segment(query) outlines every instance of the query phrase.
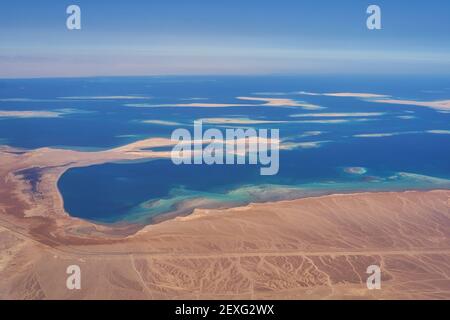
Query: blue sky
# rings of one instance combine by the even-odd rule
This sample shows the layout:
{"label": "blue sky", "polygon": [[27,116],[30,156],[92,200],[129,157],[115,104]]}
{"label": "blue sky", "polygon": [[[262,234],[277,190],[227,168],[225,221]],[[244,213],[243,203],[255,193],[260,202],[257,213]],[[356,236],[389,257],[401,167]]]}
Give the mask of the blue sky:
{"label": "blue sky", "polygon": [[[354,0],[317,0],[313,1],[289,0],[145,0],[123,1],[93,0],[36,0],[2,1],[0,13],[0,77],[40,77],[63,76],[196,74],[292,74],[363,73],[420,73],[437,74],[448,73],[450,69],[450,2],[446,0],[419,1],[415,0],[376,1]],[[66,7],[71,4],[80,5],[82,14],[82,29],[73,31],[66,30]],[[366,9],[371,4],[380,5],[382,12],[382,30],[371,31],[366,28]]]}

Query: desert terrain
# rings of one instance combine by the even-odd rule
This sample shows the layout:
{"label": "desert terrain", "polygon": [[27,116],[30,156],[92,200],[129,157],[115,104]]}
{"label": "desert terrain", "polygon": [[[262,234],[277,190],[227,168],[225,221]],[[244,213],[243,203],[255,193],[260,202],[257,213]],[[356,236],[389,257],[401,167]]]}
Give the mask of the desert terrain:
{"label": "desert terrain", "polygon": [[[65,211],[56,184],[59,178],[68,168],[112,161],[142,159],[168,156],[148,149],[157,146],[171,145],[167,140],[149,139],[111,150],[88,152],[43,148],[30,151],[3,147],[0,151],[0,299],[420,299],[450,299],[450,190],[366,193],[325,196],[244,206],[230,209],[202,209],[183,217],[178,217],[150,225],[100,225],[70,217]],[[371,265],[379,265],[382,271],[381,290],[368,290],[366,268]],[[81,269],[81,290],[69,290],[66,286],[68,265],[79,265]]]}

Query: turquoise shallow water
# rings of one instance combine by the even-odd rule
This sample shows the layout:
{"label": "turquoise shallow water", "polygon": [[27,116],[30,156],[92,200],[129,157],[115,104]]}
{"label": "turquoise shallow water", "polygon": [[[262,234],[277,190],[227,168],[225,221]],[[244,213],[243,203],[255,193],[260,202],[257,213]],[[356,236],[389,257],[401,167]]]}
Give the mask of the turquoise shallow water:
{"label": "turquoise shallow water", "polygon": [[[450,78],[396,77],[306,77],[176,77],[0,80],[0,111],[50,111],[58,113],[58,117],[0,117],[0,143],[18,147],[31,148],[50,146],[88,151],[102,150],[150,137],[169,137],[175,128],[186,128],[191,131],[193,120],[205,118],[227,118],[277,122],[252,125],[257,128],[276,128],[280,130],[280,138],[286,143],[301,144],[291,150],[283,150],[280,155],[280,172],[274,176],[260,176],[258,166],[245,165],[241,166],[174,166],[169,159],[121,164],[105,164],[67,170],[58,183],[67,211],[74,216],[102,222],[133,221],[146,222],[163,213],[186,213],[197,207],[233,206],[255,201],[265,201],[340,192],[449,188],[450,170],[450,113],[418,106],[375,103],[366,99],[301,94],[300,91],[317,93],[332,92],[364,92],[390,95],[394,98],[427,101],[450,99]],[[240,106],[240,104],[257,103],[236,99],[240,96],[287,98],[321,108],[310,110],[300,107],[282,107]],[[239,106],[227,108],[174,107],[175,103],[231,103]],[[324,113],[342,114],[326,117],[314,115]],[[349,167],[360,167],[366,170],[349,170]],[[339,122],[316,120],[345,120]]]}
{"label": "turquoise shallow water", "polygon": [[[346,193],[370,191],[391,191],[445,189],[450,188],[450,180],[403,172],[384,172],[382,176],[370,169],[366,174],[347,174],[344,168],[338,168],[332,179],[318,178],[314,181],[310,179],[294,178],[295,172],[286,175],[262,178],[255,168],[228,166],[175,166],[168,160],[156,160],[150,162],[135,164],[107,164],[83,168],[70,169],[62,178],[59,183],[65,202],[66,208],[79,217],[105,222],[129,221],[136,222],[148,222],[162,214],[186,214],[197,208],[228,207],[256,202],[290,199],[336,193]],[[81,188],[86,183],[90,184],[88,188]],[[160,172],[164,172],[164,178],[160,177]]]}

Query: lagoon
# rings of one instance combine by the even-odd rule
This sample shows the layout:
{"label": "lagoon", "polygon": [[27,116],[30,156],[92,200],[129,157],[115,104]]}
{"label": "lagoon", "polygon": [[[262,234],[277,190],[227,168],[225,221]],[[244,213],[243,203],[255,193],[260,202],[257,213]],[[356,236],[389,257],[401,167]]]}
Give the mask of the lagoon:
{"label": "lagoon", "polygon": [[98,151],[113,148],[150,137],[170,138],[174,130],[182,128],[191,131],[195,120],[204,119],[204,128],[228,129],[233,128],[278,129],[280,133],[280,149],[279,172],[273,176],[261,176],[257,165],[176,165],[166,159],[132,163],[112,163],[69,169],[60,179],[58,186],[69,214],[88,220],[108,223],[126,221],[149,223],[163,214],[187,214],[195,208],[236,206],[248,203],[342,192],[447,188],[450,174],[450,113],[418,105],[373,102],[370,97],[388,96],[391,100],[432,101],[450,99],[450,79],[445,77],[399,76],[282,76],[239,77],[160,77],[0,80],[0,109],[6,117],[0,117],[0,143],[20,148],[33,149],[43,147]]}

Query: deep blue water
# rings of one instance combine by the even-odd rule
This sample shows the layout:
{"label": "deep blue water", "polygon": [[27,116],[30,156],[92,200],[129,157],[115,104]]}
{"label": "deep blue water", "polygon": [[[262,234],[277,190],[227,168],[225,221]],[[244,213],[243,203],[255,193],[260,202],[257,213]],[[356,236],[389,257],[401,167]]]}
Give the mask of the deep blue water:
{"label": "deep blue water", "polygon": [[[292,123],[258,125],[257,128],[279,128],[281,138],[294,142],[327,141],[316,148],[298,149],[283,151],[280,156],[280,172],[275,176],[260,176],[258,166],[205,166],[175,166],[168,160],[155,160],[142,163],[106,164],[71,169],[64,174],[59,183],[67,211],[74,216],[100,221],[145,220],[158,214],[177,210],[181,207],[191,208],[185,203],[193,199],[208,199],[215,205],[232,205],[292,195],[299,190],[329,192],[336,190],[377,190],[448,187],[445,180],[433,180],[425,177],[450,179],[450,134],[430,134],[427,130],[450,130],[450,114],[419,106],[383,104],[353,98],[301,95],[293,93],[297,91],[318,92],[364,92],[390,95],[397,99],[420,100],[450,100],[450,77],[416,77],[370,76],[345,77],[329,76],[273,77],[173,77],[0,80],[0,111],[60,111],[62,116],[55,118],[26,118],[0,117],[0,143],[30,149],[47,146],[93,150],[111,148],[149,137],[169,137],[175,128],[184,127],[190,130],[193,120],[204,118],[248,118],[262,120],[321,120],[317,118],[293,118],[289,115],[307,113],[326,113],[383,112],[380,116],[370,117],[371,121],[351,121],[347,123]],[[124,104],[169,104],[198,102],[215,103],[250,103],[235,99],[239,96],[289,98],[321,106],[327,109],[310,111],[296,107],[170,108],[146,108],[128,107]],[[151,98],[127,100],[117,99],[61,99],[61,97],[126,96],[131,95]],[[397,133],[393,136],[373,138],[357,138],[352,135],[371,133]],[[368,173],[359,175],[345,173],[345,167],[365,167]],[[176,121],[182,125],[172,126],[143,123],[143,120]],[[307,131],[322,131],[318,136],[301,136]],[[419,176],[395,176],[400,172],[413,173]],[[263,192],[279,188],[282,192]],[[281,96],[275,95],[276,91],[286,93]],[[206,100],[186,100],[191,98],[201,98]]]}

